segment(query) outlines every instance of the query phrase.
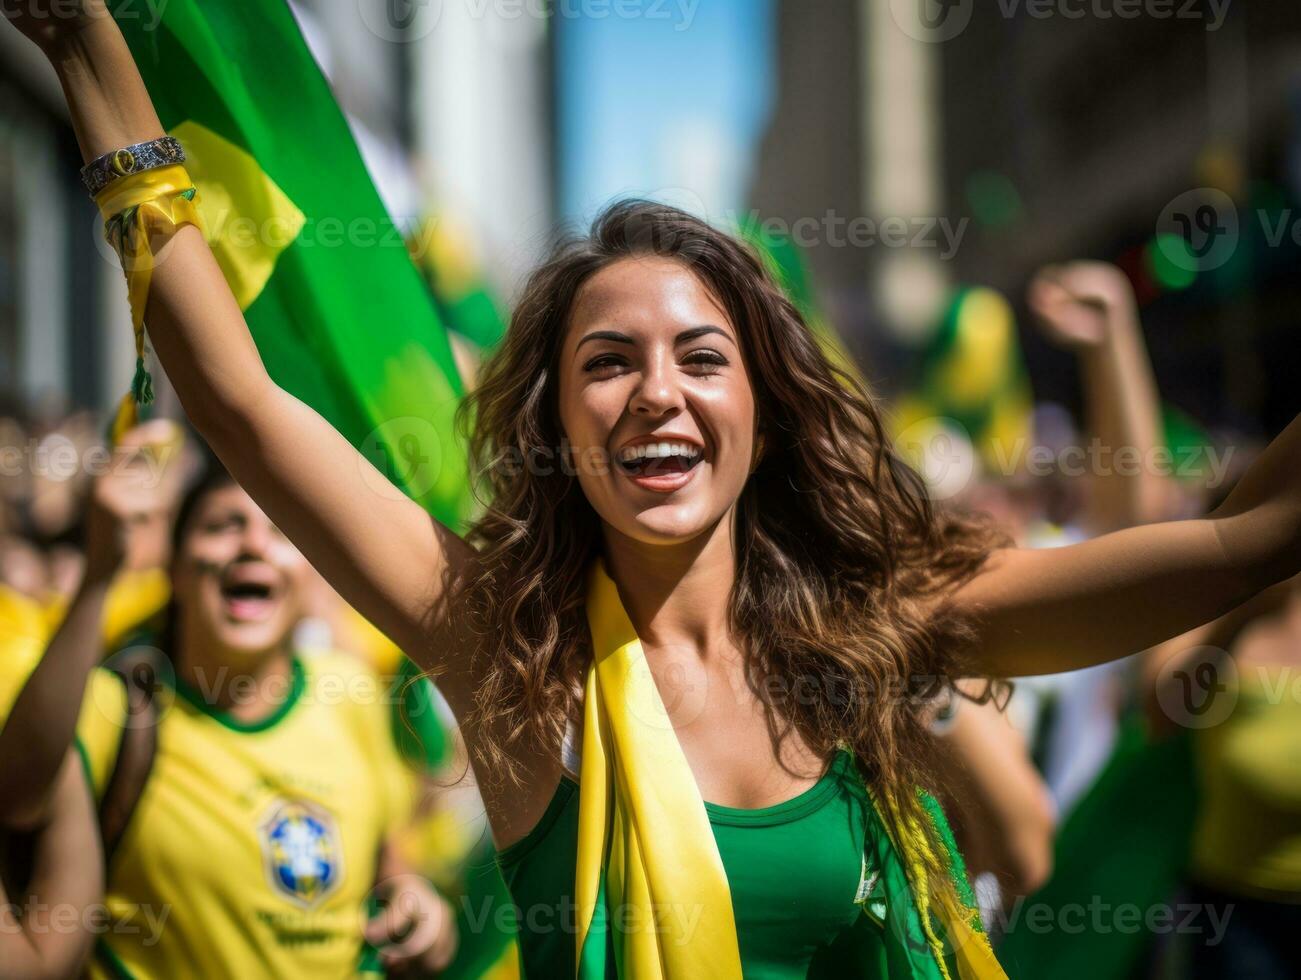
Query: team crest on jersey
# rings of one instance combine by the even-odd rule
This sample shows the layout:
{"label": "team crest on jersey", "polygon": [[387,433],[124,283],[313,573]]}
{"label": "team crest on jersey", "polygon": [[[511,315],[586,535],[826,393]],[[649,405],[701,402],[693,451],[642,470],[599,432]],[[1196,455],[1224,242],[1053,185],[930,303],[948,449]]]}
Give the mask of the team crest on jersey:
{"label": "team crest on jersey", "polygon": [[333,891],[338,886],[342,871],[342,857],[339,833],[333,817],[321,807],[302,801],[278,801],[270,810],[260,827],[260,836],[268,875],[273,889],[304,906],[311,906]]}

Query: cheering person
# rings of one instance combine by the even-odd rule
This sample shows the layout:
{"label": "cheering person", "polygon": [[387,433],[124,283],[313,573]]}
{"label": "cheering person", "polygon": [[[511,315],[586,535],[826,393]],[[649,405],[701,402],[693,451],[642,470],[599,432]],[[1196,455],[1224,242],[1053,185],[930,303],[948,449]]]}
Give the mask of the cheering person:
{"label": "cheering person", "polygon": [[[88,514],[85,579],[0,733],[0,827],[35,828],[63,790],[57,776],[74,736],[99,803],[109,922],[95,948],[92,975],[152,977],[347,976],[378,957],[364,948],[363,937],[379,948],[378,959],[402,973],[445,967],[456,946],[451,907],[408,870],[391,840],[410,812],[410,786],[390,731],[384,686],[353,657],[341,654],[298,655],[291,642],[309,569],[302,555],[221,468],[215,466],[181,501],[173,534],[170,605],[162,635],[148,638],[170,658],[168,667],[153,663],[158,683],[134,684],[144,663],[126,665],[126,684],[98,664],[105,592],[124,564],[126,528],[148,470],[137,459],[97,478]],[[99,846],[77,849],[86,881],[96,881]],[[367,898],[381,902],[371,923],[364,922]]]}
{"label": "cheering person", "polygon": [[[801,318],[746,246],[684,213],[639,201],[612,206],[585,239],[565,244],[528,281],[502,345],[479,375],[473,444],[491,499],[467,542],[384,484],[383,476],[317,414],[273,383],[189,208],[190,182],[162,130],[119,31],[97,2],[84,0],[75,19],[10,15],[43,48],[61,77],[85,158],[107,182],[97,201],[117,227],[125,206],[144,224],[132,247],[159,250],[147,283],[130,262],[155,349],[193,422],[269,517],[355,608],[434,674],[461,723],[518,912],[523,963],[529,976],[725,977],[1002,975],[973,919],[961,863],[931,796],[925,716],[939,678],[1016,675],[1080,668],[1144,648],[1230,608],[1301,566],[1301,421],[1292,423],[1209,519],[1134,528],[1073,546],[1033,553],[1000,546],[984,529],[933,513],[915,477],[891,453],[874,399],[830,366]],[[148,168],[118,177],[111,164],[128,147]]]}

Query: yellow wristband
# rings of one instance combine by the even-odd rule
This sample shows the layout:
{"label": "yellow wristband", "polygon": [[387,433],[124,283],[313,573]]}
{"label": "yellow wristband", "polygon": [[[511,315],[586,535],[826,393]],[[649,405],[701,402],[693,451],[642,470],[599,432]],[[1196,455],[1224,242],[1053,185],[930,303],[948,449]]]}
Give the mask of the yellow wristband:
{"label": "yellow wristband", "polygon": [[176,164],[140,172],[114,181],[95,197],[95,202],[105,220],[110,220],[130,208],[159,199],[170,199],[194,188],[185,166]]}
{"label": "yellow wristband", "polygon": [[182,225],[190,224],[202,230],[202,223],[194,200],[196,191],[184,166],[178,164],[142,171],[113,182],[94,198],[105,221],[105,236],[119,256],[127,281],[137,359],[131,390],[123,399],[112,429],[114,441],[137,421],[137,405],[153,401],[152,379],[145,365],[144,317],[155,261],[150,238],[157,233],[170,233]]}

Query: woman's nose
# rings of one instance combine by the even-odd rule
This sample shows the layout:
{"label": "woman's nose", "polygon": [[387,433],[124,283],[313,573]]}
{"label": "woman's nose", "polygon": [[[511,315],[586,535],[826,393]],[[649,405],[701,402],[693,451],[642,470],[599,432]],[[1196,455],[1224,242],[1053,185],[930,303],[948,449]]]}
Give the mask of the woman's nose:
{"label": "woman's nose", "polygon": [[241,538],[240,547],[241,555],[259,558],[264,558],[267,553],[272,532],[270,524],[266,522],[251,521],[245,528]]}
{"label": "woman's nose", "polygon": [[661,415],[669,411],[682,407],[682,394],[672,371],[658,365],[653,365],[647,369],[632,396],[629,407],[633,414],[646,415]]}

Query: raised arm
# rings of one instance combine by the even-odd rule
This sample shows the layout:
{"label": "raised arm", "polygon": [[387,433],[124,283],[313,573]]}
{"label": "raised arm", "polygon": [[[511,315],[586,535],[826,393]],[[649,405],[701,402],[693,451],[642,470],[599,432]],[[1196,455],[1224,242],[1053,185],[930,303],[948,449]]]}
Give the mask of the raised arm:
{"label": "raised arm", "polygon": [[[944,777],[936,783],[948,788],[955,826],[971,876],[991,870],[999,880],[1005,907],[1017,897],[1034,893],[1051,875],[1056,814],[1052,797],[1031,759],[1025,741],[995,700],[979,703],[956,697],[952,717],[947,725],[936,726],[936,760]],[[971,695],[981,694],[985,681],[963,681],[958,685]]]}
{"label": "raised arm", "polygon": [[[188,224],[175,233],[157,256],[146,312],[150,340],[190,419],[238,481],[349,603],[428,668],[439,668],[455,643],[428,641],[429,614],[436,609],[448,575],[463,571],[473,557],[470,547],[388,483],[385,477],[312,409],[275,385],[265,370],[241,312],[201,234]],[[30,3],[4,0],[5,14],[44,50],[61,79],[83,155],[89,160],[122,147],[161,136],[163,130],[121,33],[100,0],[80,0],[76,17],[68,17],[69,3],[56,4],[58,11],[32,12]]]}
{"label": "raised arm", "polygon": [[1206,518],[1129,528],[1069,547],[1034,550],[1008,549],[995,552],[983,570],[953,595],[955,605],[975,619],[979,640],[973,655],[973,670],[997,676],[1023,676],[1077,669],[1138,652],[1217,617],[1266,588],[1301,571],[1301,415],[1256,460],[1224,503]]}
{"label": "raised arm", "polygon": [[1120,268],[1099,262],[1078,261],[1041,269],[1030,286],[1027,298],[1042,331],[1052,342],[1074,352],[1080,365],[1088,436],[1098,440],[1105,453],[1105,470],[1089,473],[1086,512],[1089,532],[1096,534],[1169,518],[1174,491],[1169,476],[1149,465],[1155,451],[1163,447],[1160,400],[1131,285]]}
{"label": "raised arm", "polygon": [[[0,980],[57,980],[80,975],[94,937],[87,916],[93,905],[102,902],[104,888],[103,855],[91,795],[77,754],[69,750],[62,761],[49,814],[34,834],[31,851],[33,869],[30,882],[18,893],[8,897],[0,884]],[[13,914],[29,900],[39,903],[37,914],[20,918]],[[76,912],[69,923],[68,912]]]}
{"label": "raised arm", "polygon": [[165,443],[173,434],[173,423],[157,419],[128,432],[116,450],[117,459],[95,482],[87,505],[85,563],[82,582],[41,659],[22,688],[0,730],[0,827],[28,831],[46,819],[60,766],[73,745],[83,699],[92,670],[103,659],[102,628],[106,598],[117,575],[126,567],[131,532],[169,508],[170,496],[165,480],[150,466],[146,454],[151,446]]}

